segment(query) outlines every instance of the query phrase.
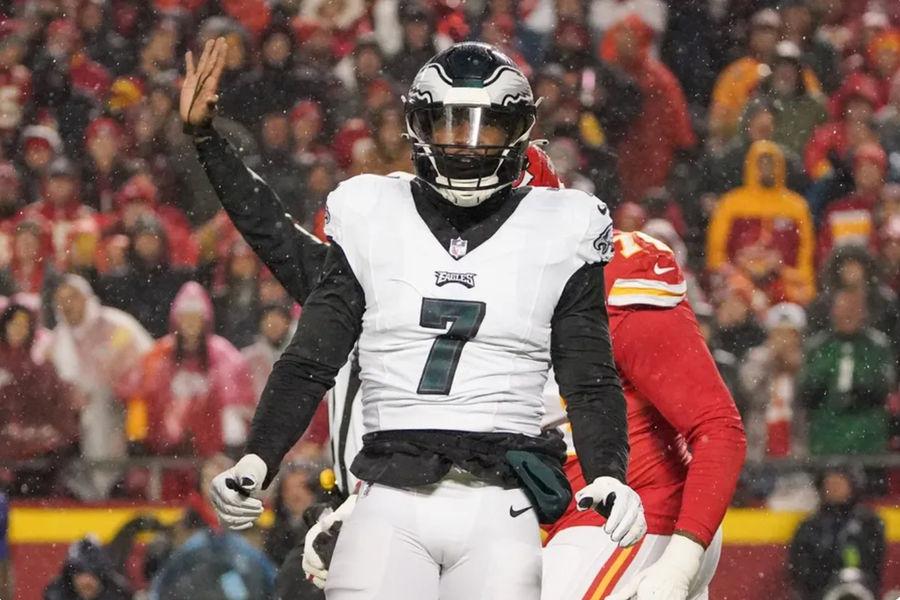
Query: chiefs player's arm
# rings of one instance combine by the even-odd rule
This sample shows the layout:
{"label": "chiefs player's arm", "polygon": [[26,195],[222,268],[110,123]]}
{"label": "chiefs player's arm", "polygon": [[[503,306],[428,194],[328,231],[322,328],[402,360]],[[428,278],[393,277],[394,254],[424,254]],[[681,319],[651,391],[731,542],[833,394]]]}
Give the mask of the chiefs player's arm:
{"label": "chiefs player's arm", "polygon": [[648,399],[688,442],[693,455],[684,489],[681,509],[675,531],[705,546],[710,543],[723,518],[735,489],[745,456],[746,442],[740,417],[733,400],[718,372],[689,305],[683,302],[673,308],[639,308],[624,317],[615,330],[616,359],[622,373],[641,395]]}
{"label": "chiefs player's arm", "polygon": [[287,451],[296,443],[309,424],[322,397],[333,386],[336,374],[347,360],[361,332],[363,313],[366,305],[364,292],[355,276],[343,250],[337,243],[332,243],[328,248],[323,275],[318,285],[308,297],[294,337],[272,370],[253,419],[246,452],[261,457],[267,468],[264,487],[270,483]]}
{"label": "chiefs player's arm", "polygon": [[244,163],[236,148],[213,127],[209,126],[198,130],[193,137],[198,157],[223,207],[238,230],[257,255],[295,301],[303,305],[321,273],[328,247],[296,223],[276,194],[263,179]]}

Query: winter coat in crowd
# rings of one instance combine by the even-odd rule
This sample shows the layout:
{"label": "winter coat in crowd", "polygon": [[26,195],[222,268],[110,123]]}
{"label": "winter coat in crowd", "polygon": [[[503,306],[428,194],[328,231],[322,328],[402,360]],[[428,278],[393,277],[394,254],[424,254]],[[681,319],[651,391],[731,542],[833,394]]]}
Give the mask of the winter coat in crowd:
{"label": "winter coat in crowd", "polygon": [[[877,594],[880,585],[886,548],[885,543],[885,526],[880,517],[867,507],[858,503],[857,497],[861,490],[854,489],[850,500],[838,503],[823,502],[817,512],[802,522],[794,535],[788,551],[788,571],[801,600],[820,600],[843,569],[859,569],[863,577],[863,585]],[[858,597],[854,595],[837,597]]]}
{"label": "winter coat in crowd", "polygon": [[[643,95],[642,111],[617,146],[625,201],[639,201],[646,190],[664,185],[677,152],[691,148],[696,142],[685,98],[676,78],[663,64],[649,55],[652,30],[638,17],[631,15],[611,29],[604,40],[602,51],[603,58],[619,65],[637,81]],[[621,56],[616,38],[622,35],[632,35],[637,46],[633,56]]]}
{"label": "winter coat in crowd", "polygon": [[809,445],[811,453],[821,455],[872,454],[886,451],[889,434],[885,401],[895,381],[895,362],[888,340],[885,334],[864,326],[854,334],[844,334],[834,331],[823,331],[810,341],[803,369],[799,379],[799,395],[809,414]]}
{"label": "winter coat in crowd", "polygon": [[195,275],[191,269],[172,266],[169,260],[167,234],[164,226],[156,217],[145,217],[138,220],[131,232],[133,241],[143,234],[155,235],[160,241],[155,255],[144,256],[133,242],[128,251],[128,262],[124,272],[108,274],[101,279],[99,293],[106,304],[132,314],[155,339],[168,333],[169,310],[178,291],[185,282]]}
{"label": "winter coat in crowd", "polygon": [[864,100],[876,111],[882,104],[877,83],[870,77],[861,73],[855,73],[847,77],[840,89],[829,100],[832,120],[817,127],[806,143],[803,159],[806,172],[811,179],[817,180],[831,172],[832,168],[829,153],[836,152],[839,157],[844,157],[852,150],[864,143],[877,143],[877,137],[867,124],[853,123],[847,119],[846,109],[851,100]]}
{"label": "winter coat in crowd", "polygon": [[[252,384],[246,361],[229,341],[213,333],[214,318],[211,302],[205,290],[197,282],[188,282],[182,287],[171,306],[169,334],[159,340],[143,360],[138,370],[139,380],[129,404],[129,438],[142,440],[152,452],[162,454],[186,451],[196,456],[207,457],[224,451],[227,447],[242,444],[247,433],[250,418],[255,407]],[[188,334],[180,329],[180,319],[185,314],[197,314],[203,319],[196,351],[189,353],[186,341]]]}
{"label": "winter coat in crowd", "polygon": [[[133,593],[125,576],[115,570],[104,548],[95,539],[85,538],[69,548],[61,574],[51,582],[44,591],[43,600],[115,600],[132,600]],[[88,574],[93,577],[87,583],[82,580],[82,574]]]}
{"label": "winter coat in crowd", "polygon": [[173,553],[153,581],[149,597],[155,600],[181,600],[185,598],[200,600],[227,600],[238,597],[248,600],[268,600],[274,597],[275,566],[258,550],[240,536],[231,532],[219,534],[208,530],[203,530],[193,536]]}
{"label": "winter coat in crowd", "polygon": [[[896,353],[900,356],[900,300],[895,292],[882,279],[877,259],[865,247],[848,246],[835,249],[820,270],[820,291],[815,301],[808,306],[809,327],[813,333],[830,328],[829,315],[835,296],[841,289],[861,285],[866,297],[868,320],[870,326],[888,336]],[[860,282],[846,280],[845,269],[848,263],[858,263],[862,270]]]}
{"label": "winter coat in crowd", "polygon": [[[70,446],[78,437],[78,409],[68,385],[61,380],[52,364],[35,362],[32,353],[37,326],[37,315],[25,306],[13,303],[0,313],[0,458],[11,460],[38,458]],[[8,326],[16,329],[23,339],[11,340],[7,330]]]}
{"label": "winter coat in crowd", "polygon": [[[133,375],[144,355],[152,346],[152,338],[133,316],[118,309],[102,305],[88,283],[80,276],[69,274],[64,277],[56,293],[56,327],[52,332],[50,359],[62,379],[72,385],[81,397],[83,406],[80,417],[81,456],[90,459],[104,459],[123,458],[126,453],[122,400],[127,397]],[[118,471],[111,469],[94,471],[91,475],[73,477],[70,485],[80,497],[87,499],[105,498],[118,476]]]}
{"label": "winter coat in crowd", "polygon": [[[819,264],[824,263],[835,247],[854,245],[868,248],[874,255],[877,251],[877,226],[875,212],[880,203],[880,194],[882,186],[878,184],[874,189],[862,189],[858,186],[853,193],[827,204],[819,227],[817,255]],[[854,173],[858,170],[861,164],[868,163],[878,170],[882,178],[887,169],[887,156],[882,148],[874,144],[864,144],[858,148],[853,157]]]}
{"label": "winter coat in crowd", "polygon": [[[744,178],[746,159],[751,145],[756,141],[750,137],[749,127],[751,120],[764,111],[772,113],[776,121],[778,112],[768,99],[754,99],[747,106],[741,117],[738,134],[721,148],[712,152],[705,157],[702,163],[702,173],[701,194],[710,193],[719,196],[741,185]],[[783,145],[778,144],[785,161],[787,187],[798,194],[803,194],[810,183],[803,171],[803,165],[799,155]],[[777,137],[777,124],[772,138]]]}
{"label": "winter coat in crowd", "polygon": [[[814,234],[811,214],[804,198],[790,191],[785,184],[785,159],[777,144],[767,141],[758,141],[751,146],[746,158],[744,185],[723,196],[715,210],[709,227],[707,241],[707,267],[713,272],[730,263],[750,272],[751,277],[758,271],[775,270],[780,297],[773,300],[787,300],[806,304],[815,294],[815,273],[813,264]],[[770,181],[766,181],[759,164],[766,159],[771,163]]]}

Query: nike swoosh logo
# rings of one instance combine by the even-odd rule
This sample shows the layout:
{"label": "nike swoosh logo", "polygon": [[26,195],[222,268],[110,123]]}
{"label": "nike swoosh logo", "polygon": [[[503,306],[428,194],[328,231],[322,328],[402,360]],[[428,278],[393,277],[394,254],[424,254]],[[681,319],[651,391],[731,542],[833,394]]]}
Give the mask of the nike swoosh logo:
{"label": "nike swoosh logo", "polygon": [[653,269],[654,273],[658,275],[662,275],[671,271],[675,270],[675,267],[660,268],[658,264],[659,263],[655,263]]}
{"label": "nike swoosh logo", "polygon": [[510,516],[514,518],[517,517],[532,508],[532,506],[528,506],[524,508],[516,510],[511,505],[509,511]]}

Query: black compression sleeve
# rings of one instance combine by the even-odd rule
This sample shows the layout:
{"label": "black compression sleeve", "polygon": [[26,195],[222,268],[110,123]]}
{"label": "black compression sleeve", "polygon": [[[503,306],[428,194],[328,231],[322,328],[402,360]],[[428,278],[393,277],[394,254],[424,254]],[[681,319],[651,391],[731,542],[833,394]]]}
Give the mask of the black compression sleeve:
{"label": "black compression sleeve", "polygon": [[605,289],[602,264],[583,266],[571,277],[563,291],[553,316],[551,340],[551,356],[561,395],[566,402],[575,445],[585,479],[588,483],[600,476],[610,476],[625,482],[629,450],[625,398],[613,359],[608,319],[605,303]]}
{"label": "black compression sleeve", "polygon": [[200,162],[225,210],[240,233],[293,299],[302,305],[320,275],[328,247],[299,226],[290,216],[275,192],[254,172],[244,164],[236,148],[213,128],[209,127],[196,132],[194,139]]}
{"label": "black compression sleeve", "polygon": [[359,336],[365,304],[364,292],[353,273],[340,246],[333,244],[328,249],[322,279],[307,299],[296,333],[270,374],[252,423],[246,452],[259,455],[267,465],[268,472],[264,486],[268,486],[277,471],[283,457],[305,431],[319,403],[327,391],[333,386],[336,374],[347,360]]}

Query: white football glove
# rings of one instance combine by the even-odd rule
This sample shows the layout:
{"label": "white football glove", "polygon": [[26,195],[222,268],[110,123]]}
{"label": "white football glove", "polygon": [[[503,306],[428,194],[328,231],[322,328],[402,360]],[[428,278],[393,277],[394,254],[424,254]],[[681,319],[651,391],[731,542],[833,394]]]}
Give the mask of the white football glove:
{"label": "white football glove", "polygon": [[322,515],[317,522],[305,535],[302,567],[307,576],[307,579],[320,589],[324,589],[330,565],[330,556],[327,564],[314,548],[314,541],[321,535],[331,533],[333,526],[348,519],[355,506],[357,495],[353,494],[346,499],[337,510]]}
{"label": "white football glove", "polygon": [[599,477],[575,494],[576,508],[580,511],[594,509],[602,513],[601,509],[613,504],[603,530],[621,547],[631,546],[638,542],[646,532],[647,528],[642,503],[638,494],[628,486],[613,477]]}
{"label": "white football glove", "polygon": [[682,535],[675,534],[659,559],[626,583],[623,588],[608,596],[607,600],[686,600],[693,580],[699,570],[705,549],[699,544]]}
{"label": "white football glove", "polygon": [[210,498],[222,526],[234,530],[242,530],[251,527],[253,523],[263,512],[263,503],[250,495],[260,491],[267,472],[267,466],[258,455],[249,454],[242,457],[235,466],[219,474],[212,480]]}

